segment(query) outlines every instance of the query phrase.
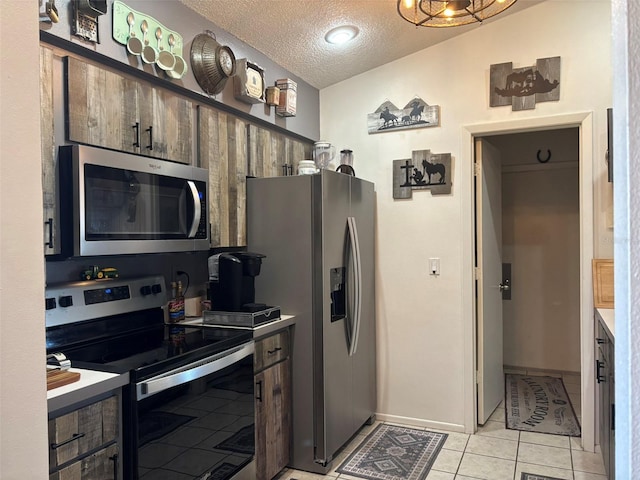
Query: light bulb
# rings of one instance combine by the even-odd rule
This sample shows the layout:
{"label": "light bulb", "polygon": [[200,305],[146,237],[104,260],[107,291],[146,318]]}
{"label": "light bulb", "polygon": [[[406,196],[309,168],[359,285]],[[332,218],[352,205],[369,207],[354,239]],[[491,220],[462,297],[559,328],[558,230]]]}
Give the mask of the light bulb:
{"label": "light bulb", "polygon": [[410,9],[412,8],[414,4],[414,0],[403,0],[403,1],[405,8]]}

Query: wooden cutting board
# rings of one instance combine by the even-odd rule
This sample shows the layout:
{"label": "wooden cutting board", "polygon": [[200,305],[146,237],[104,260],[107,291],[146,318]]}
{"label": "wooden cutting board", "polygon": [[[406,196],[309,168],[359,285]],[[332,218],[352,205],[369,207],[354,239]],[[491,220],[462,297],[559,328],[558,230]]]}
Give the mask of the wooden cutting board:
{"label": "wooden cutting board", "polygon": [[592,263],[593,275],[594,307],[599,308],[614,308],[614,265],[613,260],[607,259],[593,259]]}
{"label": "wooden cutting board", "polygon": [[55,369],[57,370],[47,370],[47,390],[49,390],[72,383],[78,381],[80,378],[81,374],[77,372],[72,372],[61,370]]}

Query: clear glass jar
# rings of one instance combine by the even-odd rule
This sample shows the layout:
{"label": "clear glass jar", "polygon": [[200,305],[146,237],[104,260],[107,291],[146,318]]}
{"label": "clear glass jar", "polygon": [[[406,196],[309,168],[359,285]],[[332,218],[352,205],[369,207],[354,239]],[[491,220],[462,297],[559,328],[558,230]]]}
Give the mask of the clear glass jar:
{"label": "clear glass jar", "polygon": [[304,175],[313,174],[317,173],[316,163],[312,160],[301,160],[298,164],[298,175]]}

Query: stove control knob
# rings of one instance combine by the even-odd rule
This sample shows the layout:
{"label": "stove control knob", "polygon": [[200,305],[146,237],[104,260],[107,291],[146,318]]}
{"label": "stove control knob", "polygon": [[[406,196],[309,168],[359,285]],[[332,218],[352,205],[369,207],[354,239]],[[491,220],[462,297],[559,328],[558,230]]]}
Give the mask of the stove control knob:
{"label": "stove control knob", "polygon": [[48,310],[55,309],[56,307],[56,299],[52,297],[48,297],[50,298],[45,298],[45,309]]}
{"label": "stove control knob", "polygon": [[144,296],[150,295],[151,293],[151,287],[147,285],[140,287],[140,293]]}
{"label": "stove control knob", "polygon": [[153,294],[158,294],[162,292],[162,286],[159,284],[155,284],[151,287]]}
{"label": "stove control knob", "polygon": [[73,305],[73,300],[72,296],[61,296],[58,302],[61,307],[69,307]]}

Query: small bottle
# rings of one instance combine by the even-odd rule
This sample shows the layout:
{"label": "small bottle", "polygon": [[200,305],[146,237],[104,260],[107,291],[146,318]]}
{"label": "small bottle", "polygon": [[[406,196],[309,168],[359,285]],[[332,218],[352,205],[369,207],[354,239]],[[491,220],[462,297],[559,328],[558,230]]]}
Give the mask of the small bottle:
{"label": "small bottle", "polygon": [[178,317],[177,321],[181,321],[185,320],[185,302],[182,285],[182,281],[178,281],[177,284],[176,300],[178,309],[177,312]]}
{"label": "small bottle", "polygon": [[176,282],[171,282],[171,292],[172,290],[171,299],[169,302],[169,323],[175,323],[179,321],[180,307],[177,294],[177,286]]}

